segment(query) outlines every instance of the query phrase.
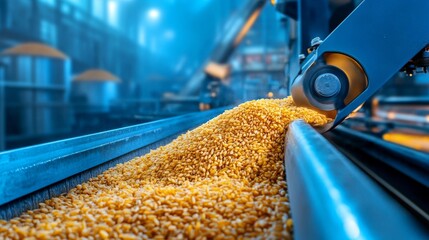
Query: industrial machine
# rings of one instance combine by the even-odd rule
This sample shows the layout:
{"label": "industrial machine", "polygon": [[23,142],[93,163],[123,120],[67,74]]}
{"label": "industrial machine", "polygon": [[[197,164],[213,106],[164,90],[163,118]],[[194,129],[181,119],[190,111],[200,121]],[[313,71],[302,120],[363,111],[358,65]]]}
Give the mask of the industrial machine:
{"label": "industrial machine", "polygon": [[[325,188],[338,184],[344,184],[339,194],[351,183],[343,174],[336,172],[341,166],[330,166],[334,158],[337,164],[342,164],[339,155],[346,156],[345,161],[352,161],[404,205],[427,223],[428,219],[428,200],[426,196],[428,191],[429,158],[428,154],[384,141],[378,137],[373,132],[383,135],[393,126],[411,131],[419,131],[427,134],[427,127],[377,121],[368,117],[351,119],[338,126],[341,123],[373,96],[393,77],[402,71],[406,77],[426,73],[429,37],[428,25],[424,18],[429,7],[429,1],[307,1],[281,1],[273,1],[278,10],[293,19],[297,20],[299,36],[288,66],[292,97],[298,105],[308,107],[331,117],[335,121],[317,130],[325,132],[324,137],[329,141],[323,146],[319,145],[321,141],[310,135],[300,123],[293,124],[289,133],[291,144],[286,147],[289,154],[287,174],[289,184],[295,182],[289,189],[293,214],[295,218],[295,229],[299,238],[310,239],[317,237],[326,238],[354,238],[353,231],[339,233],[342,237],[332,235],[328,232],[322,233],[313,227],[304,216],[310,214],[321,214],[316,207],[308,209],[303,202],[308,203],[311,207],[316,195],[307,188],[319,189],[319,187],[312,188],[310,182],[326,184]],[[334,9],[332,16],[325,8],[339,2],[341,6]],[[307,144],[306,153],[299,147],[294,144]],[[408,119],[418,120],[419,116],[408,115]],[[355,204],[359,205],[362,201],[357,199],[361,193],[356,195]],[[377,105],[381,101],[377,100],[366,105]],[[388,226],[378,226],[378,233]],[[325,149],[333,149],[331,153],[324,153]],[[343,216],[343,224],[347,224],[347,217]],[[330,196],[334,199],[344,199],[339,196]],[[392,113],[388,119],[396,117],[396,113]],[[313,175],[319,175],[319,180],[313,179]],[[371,211],[360,210],[364,214]],[[337,202],[336,211],[340,211]],[[373,195],[365,191],[368,196]],[[332,222],[327,225],[336,224]]]}
{"label": "industrial machine", "polygon": [[[345,10],[328,17],[326,6],[333,0],[279,0],[272,1],[277,9],[296,22],[299,34],[292,40],[286,75],[290,78],[291,94],[297,104],[314,109],[333,118],[333,122],[317,131],[301,121],[293,122],[288,128],[285,160],[289,195],[294,224],[294,238],[299,239],[424,239],[429,221],[429,154],[384,141],[379,137],[355,130],[356,126],[377,129],[383,128],[381,122],[344,121],[349,115],[377,92],[397,71],[405,71],[408,75],[427,71],[429,52],[429,24],[424,18],[429,7],[429,1],[409,0],[379,0],[347,1]],[[209,110],[142,124],[0,153],[0,219],[10,219],[29,209],[36,208],[40,202],[66,192],[81,183],[115,165],[144,154],[155,148],[168,143],[180,134],[198,126],[222,113],[227,107]],[[215,69],[226,64],[233,50],[259,15],[266,1],[255,0],[249,2],[229,30],[208,61],[214,64]],[[197,91],[206,80],[208,103],[212,103],[220,88],[217,84],[222,77],[215,76],[217,71],[209,71],[207,62],[190,80],[181,94],[185,95]],[[92,102],[94,106],[104,106],[103,111],[109,108],[110,99],[103,97],[105,93],[116,87],[117,83],[93,82],[94,88],[79,88],[79,84],[88,86],[88,82],[75,82],[75,96],[87,97],[100,96]],[[6,85],[0,83],[0,111],[5,108],[3,100]],[[425,126],[414,126],[420,131],[429,132]],[[0,121],[0,133],[5,130]],[[93,77],[85,80],[102,80]]]}
{"label": "industrial machine", "polygon": [[6,135],[1,136],[4,140],[4,144],[12,147],[20,147],[21,142],[34,143],[38,138],[48,136],[69,132],[71,127],[70,117],[71,113],[68,108],[68,100],[70,92],[70,72],[71,68],[70,60],[67,55],[56,49],[40,43],[26,43],[4,50],[0,55],[0,60],[4,74],[4,79],[0,79],[0,84],[3,89],[3,98],[0,100],[4,106],[4,126]]}
{"label": "industrial machine", "polygon": [[[429,50],[426,46],[429,42],[429,36],[428,25],[424,19],[429,2],[423,1],[363,1],[326,39],[314,38],[308,51],[308,55],[303,62],[299,74],[295,79],[292,86],[292,96],[297,104],[318,110],[336,119],[322,130],[324,131],[332,129],[344,120],[350,113],[356,109],[374,94],[396,73],[403,68],[410,75],[417,69],[425,72],[428,65]],[[401,16],[401,20],[391,24],[399,15]]]}
{"label": "industrial machine", "polygon": [[107,71],[99,69],[91,69],[79,74],[73,78],[72,85],[71,96],[72,102],[75,106],[77,111],[84,112],[98,112],[105,113],[109,111],[111,102],[117,98],[118,92],[117,86],[120,81],[118,77]]}

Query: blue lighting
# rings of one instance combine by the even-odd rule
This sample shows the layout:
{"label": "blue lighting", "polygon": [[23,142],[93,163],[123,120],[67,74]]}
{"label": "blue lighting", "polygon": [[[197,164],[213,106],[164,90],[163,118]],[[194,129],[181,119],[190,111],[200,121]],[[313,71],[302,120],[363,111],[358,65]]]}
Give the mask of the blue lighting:
{"label": "blue lighting", "polygon": [[118,6],[117,2],[111,0],[111,1],[108,2],[108,19],[110,24],[114,26],[117,26],[118,22]]}
{"label": "blue lighting", "polygon": [[160,11],[158,9],[152,8],[154,9],[150,9],[148,12],[148,16],[150,20],[155,21],[159,20],[160,16]]}

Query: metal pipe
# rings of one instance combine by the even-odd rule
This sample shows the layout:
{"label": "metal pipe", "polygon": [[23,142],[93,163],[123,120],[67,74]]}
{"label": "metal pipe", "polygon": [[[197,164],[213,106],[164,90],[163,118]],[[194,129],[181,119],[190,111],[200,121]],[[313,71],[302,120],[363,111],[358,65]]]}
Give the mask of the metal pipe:
{"label": "metal pipe", "polygon": [[424,239],[425,234],[423,229],[409,213],[372,182],[368,177],[361,172],[346,158],[335,149],[324,137],[303,121],[295,121],[289,127],[285,159],[288,187],[292,214],[294,221],[294,232],[296,239]]}

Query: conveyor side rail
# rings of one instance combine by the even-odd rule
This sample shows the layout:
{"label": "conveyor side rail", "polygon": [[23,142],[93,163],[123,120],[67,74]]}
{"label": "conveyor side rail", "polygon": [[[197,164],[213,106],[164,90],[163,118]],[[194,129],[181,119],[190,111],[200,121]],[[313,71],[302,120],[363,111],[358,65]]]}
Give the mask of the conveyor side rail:
{"label": "conveyor side rail", "polygon": [[289,196],[291,204],[292,217],[294,221],[294,232],[296,239],[425,239],[425,234],[422,226],[409,213],[390,197],[368,177],[340,153],[321,135],[308,125],[301,121],[295,121],[290,125],[287,137],[287,144],[285,157]]}
{"label": "conveyor side rail", "polygon": [[[76,185],[100,173],[106,169],[118,163],[127,161],[135,157],[140,156],[152,149],[166,143],[166,139],[171,140],[176,136],[205,122],[222,113],[227,108],[221,108],[205,112],[193,113],[157,121],[74,138],[0,153],[0,218],[7,219],[17,215],[21,212],[36,207],[38,203],[67,191]],[[63,182],[54,187],[51,186],[63,180]],[[71,182],[66,180],[77,175]],[[27,197],[36,191],[40,191],[33,196]],[[94,169],[104,164],[103,169]],[[115,164],[106,164],[113,161]],[[16,203],[11,203],[14,199]]]}

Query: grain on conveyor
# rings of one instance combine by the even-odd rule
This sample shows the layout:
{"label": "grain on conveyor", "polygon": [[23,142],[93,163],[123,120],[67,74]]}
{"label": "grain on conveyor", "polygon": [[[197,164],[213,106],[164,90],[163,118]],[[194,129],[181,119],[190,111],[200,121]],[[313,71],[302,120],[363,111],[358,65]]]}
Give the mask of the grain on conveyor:
{"label": "grain on conveyor", "polygon": [[291,98],[275,100],[257,100],[247,102],[180,136],[169,144],[152,151],[148,154],[112,168],[71,190],[67,193],[40,204],[40,208],[27,212],[16,218],[6,221],[0,221],[0,238],[17,239],[27,237],[42,239],[84,238],[89,239],[140,239],[144,238],[159,239],[171,238],[180,239],[246,239],[251,238],[274,239],[291,239],[291,225],[283,163],[285,136],[289,123],[297,119],[302,119],[312,125],[317,126],[325,124],[329,121],[325,116],[308,109],[295,106]]}

